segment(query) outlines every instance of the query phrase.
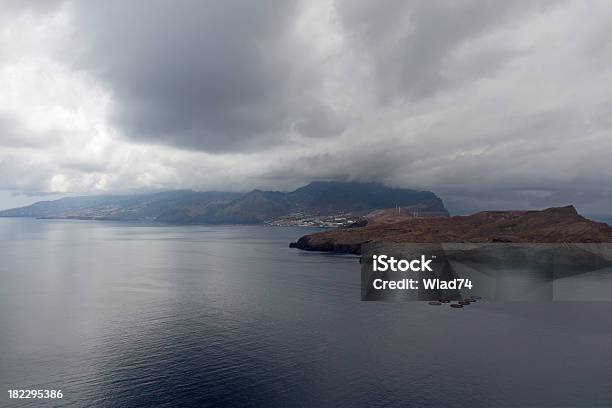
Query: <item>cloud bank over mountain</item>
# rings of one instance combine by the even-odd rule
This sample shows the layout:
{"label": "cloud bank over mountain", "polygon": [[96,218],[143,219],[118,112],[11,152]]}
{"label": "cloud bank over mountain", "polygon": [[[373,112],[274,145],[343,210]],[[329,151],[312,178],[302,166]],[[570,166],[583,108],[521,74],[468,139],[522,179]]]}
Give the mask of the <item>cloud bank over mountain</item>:
{"label": "cloud bank over mountain", "polygon": [[414,1],[181,1],[85,2],[48,0],[39,2],[7,1],[0,6],[0,189],[7,193],[38,194],[81,194],[186,188],[208,190],[291,189],[315,179],[382,181],[390,185],[433,190],[443,197],[451,212],[468,212],[486,208],[531,208],[575,203],[585,214],[610,214],[612,136],[612,4],[605,1],[580,2]]}

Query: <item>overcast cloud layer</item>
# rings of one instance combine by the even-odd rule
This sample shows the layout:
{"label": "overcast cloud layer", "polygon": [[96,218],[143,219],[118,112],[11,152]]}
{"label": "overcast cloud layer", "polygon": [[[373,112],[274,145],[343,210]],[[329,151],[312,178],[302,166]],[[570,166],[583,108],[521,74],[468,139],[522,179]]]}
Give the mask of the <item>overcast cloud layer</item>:
{"label": "overcast cloud layer", "polygon": [[442,196],[452,212],[463,213],[489,208],[534,208],[575,203],[584,214],[612,215],[612,3],[608,1],[373,1],[351,0],[325,1],[53,1],[12,1],[0,3],[0,193],[0,208],[9,206],[8,194],[74,194],[188,188],[207,190],[291,189],[314,179],[375,180],[395,186],[430,189]]}

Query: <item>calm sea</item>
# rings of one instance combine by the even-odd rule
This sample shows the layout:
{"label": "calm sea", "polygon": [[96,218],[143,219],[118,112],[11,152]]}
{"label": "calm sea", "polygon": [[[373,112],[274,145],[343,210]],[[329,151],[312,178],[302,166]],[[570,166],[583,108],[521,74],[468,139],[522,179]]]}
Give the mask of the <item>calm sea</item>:
{"label": "calm sea", "polygon": [[[355,257],[302,252],[288,248],[288,243],[311,230],[303,228],[283,228],[240,226],[171,226],[123,223],[0,218],[0,406],[123,407],[199,407],[212,406],[319,407],[358,406],[471,407],[516,406],[585,407],[612,406],[612,304],[600,303],[477,303],[461,310],[416,303],[360,302],[360,267]],[[8,399],[8,389],[61,389],[65,398],[51,402]]]}

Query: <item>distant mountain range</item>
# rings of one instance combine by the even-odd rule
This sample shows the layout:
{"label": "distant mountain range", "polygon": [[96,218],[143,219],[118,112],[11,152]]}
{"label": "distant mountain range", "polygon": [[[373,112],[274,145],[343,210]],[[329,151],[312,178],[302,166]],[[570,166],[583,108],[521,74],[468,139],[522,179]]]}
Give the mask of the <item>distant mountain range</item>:
{"label": "distant mountain range", "polygon": [[0,211],[0,217],[21,217],[112,220],[153,220],[162,222],[188,224],[259,224],[295,213],[317,215],[325,215],[341,213],[364,214],[373,210],[400,206],[412,210],[449,215],[441,199],[431,192],[388,187],[380,183],[340,182],[313,182],[294,191],[288,192],[254,190],[248,193],[218,192],[199,192],[184,190],[147,194],[70,197],[52,201],[43,201],[24,207]]}

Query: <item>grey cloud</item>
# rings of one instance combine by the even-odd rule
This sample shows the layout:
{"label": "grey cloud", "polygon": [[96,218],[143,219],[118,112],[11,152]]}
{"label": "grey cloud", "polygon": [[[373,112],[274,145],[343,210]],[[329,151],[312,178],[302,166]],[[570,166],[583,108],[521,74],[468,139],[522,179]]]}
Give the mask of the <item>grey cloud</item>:
{"label": "grey cloud", "polygon": [[430,189],[442,196],[453,214],[464,214],[482,210],[499,209],[532,209],[573,204],[584,214],[598,216],[610,214],[609,202],[612,197],[612,186],[609,182],[609,158],[612,151],[612,140],[605,140],[603,135],[589,140],[589,133],[609,129],[599,122],[587,124],[579,110],[568,108],[542,111],[510,118],[507,123],[499,123],[493,134],[483,131],[481,135],[448,134],[434,127],[417,136],[415,142],[406,144],[398,138],[357,148],[338,149],[332,154],[306,154],[297,160],[280,161],[270,169],[269,178],[280,175],[284,178],[295,180],[297,184],[312,179],[383,181],[390,185]]}
{"label": "grey cloud", "polygon": [[363,0],[340,0],[338,8],[342,23],[358,50],[369,56],[374,70],[381,101],[400,99],[418,99],[426,97],[468,78],[473,78],[478,71],[498,69],[505,60],[512,58],[512,53],[491,50],[479,56],[478,66],[471,66],[472,70],[464,77],[450,79],[444,73],[444,67],[451,53],[463,44],[493,28],[512,23],[534,9],[547,7],[550,2],[460,0],[444,1],[418,0],[414,1],[392,0],[375,1]]}
{"label": "grey cloud", "polygon": [[341,131],[341,125],[330,108],[315,95],[321,80],[301,56],[304,50],[292,30],[296,14],[296,2],[283,0],[249,1],[181,1],[174,2],[160,1],[123,1],[75,3],[75,37],[82,51],[76,62],[102,79],[113,92],[116,103],[114,118],[127,136],[139,141],[167,144],[190,149],[218,152],[255,150],[280,142],[293,129],[307,136],[325,136]]}
{"label": "grey cloud", "polygon": [[62,4],[64,0],[2,0],[2,13],[0,13],[0,20],[2,16],[9,18],[17,14],[26,12],[39,13],[48,13],[53,11]]}
{"label": "grey cloud", "polygon": [[41,135],[24,129],[23,124],[12,116],[7,115],[0,113],[0,147],[21,148],[43,148],[51,146],[53,142],[52,135]]}
{"label": "grey cloud", "polygon": [[23,158],[17,155],[3,154],[0,157],[0,185],[3,190],[8,190],[32,193],[37,192],[46,191],[45,176],[54,170],[54,166],[35,160],[37,159],[27,160],[23,160]]}

